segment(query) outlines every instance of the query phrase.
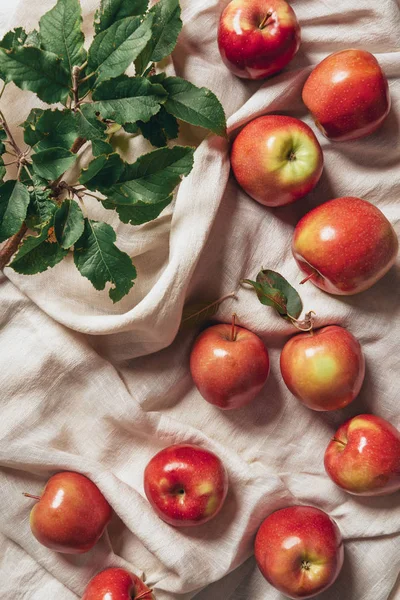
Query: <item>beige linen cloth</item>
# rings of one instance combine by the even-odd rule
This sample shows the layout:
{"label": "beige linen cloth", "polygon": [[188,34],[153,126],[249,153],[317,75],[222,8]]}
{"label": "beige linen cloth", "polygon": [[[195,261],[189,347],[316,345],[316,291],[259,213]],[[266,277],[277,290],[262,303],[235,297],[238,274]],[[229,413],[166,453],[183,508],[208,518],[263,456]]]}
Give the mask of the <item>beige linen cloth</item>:
{"label": "beige linen cloth", "polygon": [[[117,225],[119,246],[133,257],[139,276],[131,295],[113,306],[106,292],[97,292],[79,275],[70,259],[41,275],[23,278],[7,268],[0,280],[0,440],[0,550],[1,596],[3,600],[72,600],[80,598],[89,579],[103,567],[123,565],[146,577],[158,600],[283,600],[282,596],[261,578],[252,556],[253,540],[259,524],[272,510],[294,503],[312,504],[326,510],[338,522],[346,542],[345,564],[337,583],[320,600],[386,600],[400,597],[400,494],[380,499],[357,499],[337,489],[323,471],[323,453],[332,433],[346,418],[365,411],[374,412],[400,427],[399,379],[399,264],[371,290],[352,298],[332,298],[309,284],[301,288],[305,308],[317,311],[319,325],[336,323],[348,327],[361,341],[367,360],[366,380],[359,398],[345,410],[326,414],[310,411],[291,396],[282,381],[279,369],[279,351],[294,330],[237,283],[243,277],[254,277],[262,266],[278,270],[297,286],[301,277],[289,250],[293,228],[300,217],[312,207],[331,198],[352,194],[378,205],[399,231],[400,201],[400,9],[395,0],[297,0],[292,3],[302,26],[303,42],[298,55],[285,72],[263,83],[242,81],[232,76],[220,61],[216,40],[218,17],[228,0],[182,0],[184,28],[168,70],[214,90],[220,97],[228,115],[231,135],[252,118],[270,112],[283,112],[312,123],[301,101],[301,88],[313,65],[331,52],[350,47],[369,49],[377,56],[389,79],[393,108],[381,131],[366,139],[344,144],[332,144],[317,133],[325,154],[325,171],[316,190],[294,206],[273,210],[262,207],[241,192],[230,175],[227,141],[211,136],[196,149],[194,172],[180,186],[173,212],[170,207],[154,222],[137,228],[120,224],[112,213],[90,204],[92,217]],[[218,318],[227,322],[234,310],[242,324],[260,335],[270,351],[272,370],[266,387],[250,407],[226,414],[206,403],[193,386],[188,369],[188,355],[196,331],[177,333],[184,302],[212,300],[237,290],[237,299],[224,302]],[[203,527],[177,530],[158,520],[144,497],[142,477],[146,462],[161,448],[176,442],[198,443],[220,454],[229,471],[230,491],[220,516]],[[30,503],[20,492],[38,493],[50,474],[64,469],[83,472],[97,484],[116,511],[106,534],[92,551],[82,556],[63,556],[41,546],[29,532]],[[16,25],[35,26],[40,15],[53,6],[55,0],[0,0],[1,33]],[[1,104],[12,126],[22,122],[38,100],[9,86]],[[85,17],[92,18],[96,0],[82,0]],[[128,151],[131,161],[145,146],[137,140]],[[183,126],[183,141],[200,135]]]}

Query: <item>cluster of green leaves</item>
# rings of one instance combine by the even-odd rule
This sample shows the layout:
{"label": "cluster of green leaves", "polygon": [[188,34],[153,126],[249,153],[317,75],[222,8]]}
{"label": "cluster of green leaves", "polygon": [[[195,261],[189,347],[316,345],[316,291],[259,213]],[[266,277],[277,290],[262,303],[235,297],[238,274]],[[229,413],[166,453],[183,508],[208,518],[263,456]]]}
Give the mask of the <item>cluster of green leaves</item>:
{"label": "cluster of green leaves", "polygon": [[[6,170],[2,157],[0,164],[0,242],[17,233],[25,222],[31,231],[22,243],[10,266],[19,273],[34,274],[54,266],[72,250],[76,267],[99,291],[111,282],[110,297],[115,303],[129,292],[137,275],[129,256],[116,247],[116,233],[110,225],[91,220],[74,199],[81,201],[86,190],[102,194],[100,200],[106,209],[116,211],[123,222],[138,225],[155,219],[171,201],[175,187],[192,169],[194,148],[168,144],[179,134],[179,120],[208,129],[218,135],[225,135],[226,123],[223,109],[215,95],[206,88],[199,88],[180,77],[168,77],[163,73],[155,74],[154,64],[168,56],[173,50],[182,27],[179,0],[160,0],[149,10],[147,0],[103,0],[95,16],[95,37],[89,49],[85,50],[80,0],[58,0],[57,4],[41,18],[38,31],[27,33],[21,28],[8,32],[0,42],[0,76],[6,84],[12,81],[23,90],[31,91],[48,104],[63,104],[63,109],[33,109],[23,125],[25,143],[33,149],[28,163],[21,163],[17,180],[4,181]],[[122,127],[128,134],[143,135],[157,149],[139,157],[133,164],[124,162],[111,143],[112,134]],[[69,186],[69,198],[60,201],[62,175],[75,164],[77,150],[86,142],[91,144],[93,160],[80,174],[77,188]],[[0,156],[5,153],[6,132],[0,128]],[[134,62],[136,76],[128,76],[126,72]]]}

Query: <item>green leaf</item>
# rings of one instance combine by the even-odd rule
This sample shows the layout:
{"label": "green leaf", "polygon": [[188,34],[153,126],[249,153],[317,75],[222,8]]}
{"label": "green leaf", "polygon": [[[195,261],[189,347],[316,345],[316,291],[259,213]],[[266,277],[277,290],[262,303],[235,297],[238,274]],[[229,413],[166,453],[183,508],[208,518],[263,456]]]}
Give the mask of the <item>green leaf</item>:
{"label": "green leaf", "polygon": [[24,141],[35,149],[36,152],[54,148],[62,148],[70,150],[79,134],[75,116],[73,112],[69,110],[50,110],[33,109],[23,125],[24,129]]}
{"label": "green leaf", "polygon": [[208,129],[217,134],[222,136],[226,136],[226,120],[223,108],[216,96],[211,91],[206,88],[199,88],[184,79],[177,77],[168,77],[163,81],[162,85],[168,93],[168,97],[165,105],[165,109],[177,118],[188,123]]}
{"label": "green leaf", "polygon": [[112,185],[117,182],[124,169],[124,164],[118,153],[114,153],[107,156],[103,155],[96,158],[89,164],[88,168],[83,170],[79,180],[81,184],[92,190],[101,190]]}
{"label": "green leaf", "polygon": [[14,269],[17,273],[28,275],[32,275],[38,273],[43,272],[59,263],[66,255],[68,251],[61,248],[55,240],[53,231],[49,223],[38,236],[27,236],[24,240],[12,262],[9,266]]}
{"label": "green leaf", "polygon": [[163,105],[158,113],[152,117],[148,123],[140,121],[136,124],[139,126],[143,136],[150,141],[151,144],[156,147],[162,147],[166,145],[168,141],[177,137],[179,132],[179,126],[175,117],[165,111]]}
{"label": "green leaf", "polygon": [[2,130],[0,127],[0,155],[4,153],[5,153],[6,149],[4,142],[7,138],[7,135],[3,128]]}
{"label": "green leaf", "polygon": [[57,208],[55,203],[51,199],[51,194],[49,189],[46,189],[47,182],[39,177],[34,173],[30,182],[33,187],[32,191],[30,191],[30,202],[28,208],[27,218],[26,222],[29,228],[40,232],[50,223]]}
{"label": "green leaf", "polygon": [[5,165],[4,166],[4,161],[2,157],[0,157],[0,182],[2,182],[3,181],[7,171]]}
{"label": "green leaf", "polygon": [[116,234],[112,227],[108,224],[85,219],[85,226],[84,233],[75,245],[74,252],[75,265],[83,276],[89,279],[96,290],[103,290],[107,282],[112,283],[114,287],[110,289],[109,294],[114,303],[122,299],[132,288],[136,275],[136,270],[130,257],[115,246]]}
{"label": "green leaf", "polygon": [[107,29],[117,21],[127,17],[143,15],[147,10],[148,4],[148,0],[101,0],[100,8],[95,15],[95,32],[98,34]]}
{"label": "green leaf", "polygon": [[256,281],[263,286],[268,286],[279,290],[286,297],[286,310],[289,315],[296,319],[299,317],[302,312],[303,308],[302,300],[298,293],[283,276],[276,272],[271,270],[261,270],[257,276]]}
{"label": "green leaf", "polygon": [[29,201],[29,194],[28,190],[21,182],[10,180],[0,185],[0,242],[3,242],[13,235],[18,232],[25,220]]}
{"label": "green leaf", "polygon": [[150,40],[145,48],[135,62],[137,74],[142,74],[146,69],[149,62],[158,62],[170,55],[176,45],[179,34],[182,28],[182,22],[180,18],[181,11],[179,3],[179,0],[160,0],[149,10],[149,15],[152,14],[154,18],[153,23],[153,32]]}
{"label": "green leaf", "polygon": [[0,42],[0,47],[5,49],[10,50],[23,46],[27,38],[27,35],[25,31],[21,26],[15,29],[6,33]]}
{"label": "green leaf", "polygon": [[105,141],[96,139],[92,141],[92,152],[94,157],[97,157],[101,155],[109,155],[113,153],[114,151],[112,145]]}
{"label": "green leaf", "polygon": [[116,184],[101,191],[107,196],[107,203],[122,206],[130,206],[140,202],[146,204],[156,204],[163,201],[169,196],[180,181],[181,177],[189,174],[193,166],[193,159],[194,151],[191,147],[175,146],[174,148],[162,148],[141,156],[134,164],[125,164],[124,171]]}
{"label": "green leaf", "polygon": [[24,44],[26,46],[32,46],[38,48],[42,47],[41,46],[41,40],[39,32],[36,30],[32,30],[27,36],[25,41]]}
{"label": "green leaf", "polygon": [[285,296],[281,291],[266,284],[262,284],[248,279],[243,280],[243,282],[252,285],[256,291],[260,302],[264,305],[270,306],[276,309],[280,315],[285,316],[287,315],[287,308],[286,306],[287,300]]}
{"label": "green leaf", "polygon": [[74,245],[81,237],[84,231],[84,217],[78,204],[72,200],[65,200],[54,215],[54,227],[56,239],[61,247],[65,249],[68,249]]}
{"label": "green leaf", "polygon": [[96,73],[97,78],[97,84],[101,82],[121,75],[136,58],[145,47],[152,34],[152,17],[148,16],[144,21],[139,17],[128,17],[118,21],[106,30],[96,36],[90,48],[88,56],[88,71]]}
{"label": "green leaf", "polygon": [[120,219],[123,223],[130,224],[136,226],[149,222],[157,218],[164,209],[171,203],[173,196],[171,195],[164,200],[155,204],[147,204],[139,201],[133,206],[116,206],[112,203],[105,201],[102,202],[104,208],[117,211]]}
{"label": "green leaf", "polygon": [[133,78],[123,75],[115,79],[100,84],[93,94],[93,103],[91,109],[99,112],[104,119],[111,119],[122,125],[125,123],[133,123],[139,120],[146,122],[160,110],[161,104],[165,102],[166,97],[166,93],[162,86],[157,84],[151,84],[147,79],[138,77]]}
{"label": "green leaf", "polygon": [[72,83],[72,71],[73,67],[82,65],[86,59],[86,52],[84,48],[84,36],[82,30],[82,19],[81,6],[79,0],[58,0],[56,5],[40,19],[40,32],[42,47],[46,50],[53,53],[61,58],[65,67],[68,71],[70,75],[70,80]]}
{"label": "green leaf", "polygon": [[106,141],[107,137],[106,131],[107,129],[107,125],[98,119],[93,108],[93,104],[83,104],[80,111],[76,112],[75,117],[79,133],[79,137],[89,140],[101,140]]}
{"label": "green leaf", "polygon": [[36,93],[43,102],[52,103],[65,102],[69,92],[69,76],[58,57],[52,53],[30,46],[28,47],[20,47],[7,51],[0,48],[0,72],[6,83],[12,81],[19,87],[24,90],[29,90]]}
{"label": "green leaf", "polygon": [[64,148],[52,148],[44,150],[32,155],[33,169],[39,176],[49,181],[52,181],[56,179],[72,166],[76,160],[76,155]]}
{"label": "green leaf", "polygon": [[124,129],[127,133],[132,134],[136,134],[140,133],[140,131],[139,126],[135,123],[125,123],[124,125]]}

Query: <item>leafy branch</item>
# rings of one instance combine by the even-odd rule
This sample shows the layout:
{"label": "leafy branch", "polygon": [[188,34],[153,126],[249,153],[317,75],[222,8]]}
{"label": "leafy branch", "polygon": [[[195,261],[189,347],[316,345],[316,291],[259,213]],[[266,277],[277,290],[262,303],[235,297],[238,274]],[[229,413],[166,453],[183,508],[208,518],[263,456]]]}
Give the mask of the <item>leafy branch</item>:
{"label": "leafy branch", "polygon": [[[194,149],[170,144],[179,135],[179,121],[206,128],[218,135],[226,135],[226,122],[223,108],[213,93],[205,88],[199,88],[179,77],[168,77],[163,73],[156,73],[156,64],[173,51],[182,27],[179,0],[160,0],[149,10],[147,0],[102,0],[95,16],[95,37],[89,49],[85,49],[80,0],[58,0],[54,7],[40,19],[39,30],[26,33],[22,27],[8,32],[0,42],[0,76],[4,83],[0,96],[0,101],[6,86],[11,81],[22,90],[30,90],[47,104],[62,103],[63,109],[33,109],[22,125],[26,150],[20,149],[1,109],[0,114],[0,242],[5,242],[0,251],[0,269],[9,266],[19,273],[32,275],[53,267],[71,253],[77,269],[100,291],[110,284],[109,295],[115,303],[128,293],[134,284],[136,272],[130,257],[115,246],[116,234],[110,225],[92,220],[83,202],[86,195],[95,199],[107,210],[116,211],[122,222],[137,226],[155,219],[172,200],[174,189],[193,167]],[[112,136],[121,128],[128,134],[143,135],[156,148],[131,163],[124,162],[111,144]],[[85,144],[90,145],[93,158],[71,185],[64,176],[76,163],[77,154]],[[8,168],[17,165],[17,177],[10,180]],[[136,76],[126,76],[126,71],[134,61]],[[5,163],[2,157],[11,154],[12,162]]]}

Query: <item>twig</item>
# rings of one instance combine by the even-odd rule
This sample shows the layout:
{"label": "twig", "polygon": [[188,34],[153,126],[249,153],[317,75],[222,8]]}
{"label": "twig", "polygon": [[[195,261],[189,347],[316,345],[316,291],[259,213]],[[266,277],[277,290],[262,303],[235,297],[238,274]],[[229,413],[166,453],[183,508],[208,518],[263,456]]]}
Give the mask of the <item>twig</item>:
{"label": "twig", "polygon": [[18,233],[13,236],[7,241],[3,247],[0,252],[0,270],[2,271],[7,265],[11,258],[17,250],[19,245],[26,233],[28,229],[25,223],[24,223]]}
{"label": "twig", "polygon": [[72,89],[73,97],[73,105],[72,109],[75,113],[76,112],[79,102],[79,83],[80,69],[78,66],[74,66],[72,70],[72,81],[73,85]]}

